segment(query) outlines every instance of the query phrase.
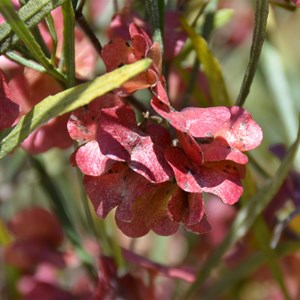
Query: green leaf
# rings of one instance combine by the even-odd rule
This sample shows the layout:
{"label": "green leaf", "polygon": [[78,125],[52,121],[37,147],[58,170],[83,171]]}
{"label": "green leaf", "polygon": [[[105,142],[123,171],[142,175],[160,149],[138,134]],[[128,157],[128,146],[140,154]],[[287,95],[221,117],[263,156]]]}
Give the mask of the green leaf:
{"label": "green leaf", "polygon": [[203,70],[205,74],[209,84],[209,88],[213,101],[214,105],[231,105],[225,83],[220,64],[219,63],[210,50],[205,39],[200,36],[195,32],[193,28],[188,25],[184,18],[181,18],[181,22],[185,30],[188,34],[192,42],[194,48],[196,52],[198,58],[203,67]]}
{"label": "green leaf", "polygon": [[27,59],[19,55],[15,52],[10,52],[9,50],[6,54],[7,57],[11,60],[26,67],[31,68],[39,72],[44,73],[48,71],[44,68],[44,67],[32,60]]}
{"label": "green leaf", "polygon": [[152,61],[147,58],[126,66],[124,66],[100,77],[90,82],[84,83],[59,93],[53,96],[49,96],[41,102],[34,106],[30,112],[23,116],[15,127],[11,128],[0,134],[0,159],[17,147],[29,134],[39,126],[53,118],[72,111],[82,106],[87,104],[96,98],[105,94],[119,87],[131,78],[148,68]]}
{"label": "green leaf", "polygon": [[250,51],[250,56],[249,60],[240,91],[237,99],[236,104],[242,107],[250,91],[250,87],[254,78],[260,55],[261,51],[264,41],[269,10],[269,0],[256,0],[255,24],[254,29],[251,48]]}
{"label": "green leaf", "polygon": [[23,22],[15,11],[10,1],[11,0],[2,0],[0,3],[0,10],[3,15],[13,30],[22,41],[33,56],[37,62],[39,62],[42,66],[46,68],[48,72],[60,81],[64,83],[64,76],[52,65],[50,60],[46,56],[37,42],[35,37],[30,31],[27,27],[25,23]]}
{"label": "green leaf", "polygon": [[51,61],[54,66],[56,62],[56,54],[58,42],[53,18],[50,12],[48,15],[46,15],[45,19],[49,32],[50,35],[52,40],[52,44]]}
{"label": "green leaf", "polygon": [[[38,25],[45,16],[54,9],[64,3],[67,0],[29,0],[26,5],[22,6],[17,13],[19,17],[26,25],[30,29]],[[6,51],[10,50],[13,45],[20,39],[12,30],[10,25],[6,22],[0,25],[0,55],[4,54]]]}
{"label": "green leaf", "polygon": [[195,291],[207,278],[212,270],[218,265],[226,251],[231,247],[246,234],[256,219],[276,194],[283,182],[292,166],[294,158],[298,148],[300,140],[300,123],[299,125],[297,139],[291,147],[287,155],[281,164],[271,182],[264,187],[248,200],[244,207],[241,208],[234,221],[227,235],[221,245],[214,251],[212,253],[197,275],[195,282],[190,287],[185,295],[184,299],[190,298]]}

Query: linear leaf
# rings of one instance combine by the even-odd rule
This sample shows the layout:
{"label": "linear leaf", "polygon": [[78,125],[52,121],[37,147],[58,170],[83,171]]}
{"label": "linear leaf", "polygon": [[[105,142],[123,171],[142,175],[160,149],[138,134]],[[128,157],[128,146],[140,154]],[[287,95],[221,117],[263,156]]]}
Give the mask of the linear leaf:
{"label": "linear leaf", "polygon": [[16,126],[0,134],[0,159],[17,147],[29,134],[39,126],[52,118],[72,111],[87,104],[97,97],[101,96],[119,87],[129,79],[148,68],[152,61],[147,58],[126,66],[124,66],[100,77],[90,82],[84,83],[72,88],[68,89],[53,96],[49,96],[32,108],[32,110],[22,117]]}
{"label": "linear leaf", "polygon": [[33,56],[37,62],[39,62],[42,66],[46,68],[49,73],[62,82],[64,81],[64,76],[57,70],[55,68],[42,50],[35,37],[28,28],[26,24],[23,22],[15,11],[10,1],[11,0],[2,0],[0,3],[0,10],[3,15],[13,30],[22,41],[27,48]]}
{"label": "linear leaf", "polygon": [[57,36],[56,32],[53,18],[51,14],[49,13],[45,18],[46,23],[49,31],[50,37],[51,35],[52,44],[51,61],[53,65],[55,65],[56,59],[57,44],[58,44]]}
{"label": "linear leaf", "polygon": [[[29,0],[26,4],[20,8],[17,14],[22,21],[26,24],[29,29],[34,27],[39,24],[44,17],[50,12],[57,7],[63,4],[67,0]],[[20,39],[12,30],[10,25],[6,22],[0,25],[0,55],[4,54],[7,51]]]}
{"label": "linear leaf", "polygon": [[27,59],[12,51],[8,51],[6,54],[7,57],[11,60],[26,67],[31,68],[39,72],[44,73],[48,71],[44,68],[44,67],[32,60]]}

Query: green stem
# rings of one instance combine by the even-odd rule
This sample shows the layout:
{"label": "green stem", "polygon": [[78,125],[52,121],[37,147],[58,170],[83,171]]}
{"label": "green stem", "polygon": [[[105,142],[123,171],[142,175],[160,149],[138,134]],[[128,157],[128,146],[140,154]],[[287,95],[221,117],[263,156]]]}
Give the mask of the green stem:
{"label": "green stem", "polygon": [[264,41],[269,10],[269,0],[256,0],[255,22],[253,35],[251,48],[250,53],[250,57],[239,94],[236,101],[236,105],[243,106],[250,91],[251,84],[252,84],[257,67],[260,55]]}

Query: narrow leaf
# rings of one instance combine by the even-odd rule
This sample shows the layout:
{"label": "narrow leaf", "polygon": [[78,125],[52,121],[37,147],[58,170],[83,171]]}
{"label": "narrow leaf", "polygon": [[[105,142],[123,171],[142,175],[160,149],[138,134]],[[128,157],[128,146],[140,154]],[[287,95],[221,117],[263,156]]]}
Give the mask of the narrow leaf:
{"label": "narrow leaf", "polygon": [[34,61],[27,59],[19,55],[15,52],[12,51],[8,51],[6,54],[7,57],[11,60],[26,67],[31,68],[39,72],[44,73],[48,71],[42,66]]}
{"label": "narrow leaf", "polygon": [[227,235],[221,245],[213,252],[197,275],[197,277],[195,281],[188,290],[184,298],[185,299],[189,299],[195,291],[207,278],[212,270],[217,266],[225,252],[247,233],[249,229],[259,215],[272,199],[281,186],[291,167],[300,142],[300,127],[299,125],[297,139],[291,147],[287,155],[278,169],[272,181],[259,191],[247,201],[246,205],[240,210],[233,223]]}
{"label": "narrow leaf", "polygon": [[96,98],[119,87],[129,79],[133,77],[148,68],[151,63],[151,59],[145,59],[129,65],[126,65],[102,76],[90,82],[84,83],[59,93],[53,96],[49,96],[32,108],[32,110],[22,117],[19,122],[15,127],[11,128],[0,135],[0,159],[17,147],[29,134],[39,126],[52,118],[72,111],[82,106],[87,104]]}
{"label": "narrow leaf", "polygon": [[56,54],[58,42],[53,18],[50,12],[45,18],[46,23],[49,30],[49,33],[51,37],[52,41],[52,45],[51,60],[52,64],[55,65],[56,61]]}
{"label": "narrow leaf", "polygon": [[[29,0],[25,5],[21,7],[17,14],[21,20],[25,23],[28,28],[30,29],[38,25],[43,18],[50,12],[57,7],[64,3],[67,0],[55,0],[57,1],[49,0]],[[0,55],[4,54],[7,51],[20,39],[12,30],[10,25],[6,22],[0,25]]]}
{"label": "narrow leaf", "polygon": [[230,105],[228,93],[225,84],[221,68],[219,63],[210,50],[205,39],[200,36],[195,32],[193,28],[188,25],[184,18],[181,18],[181,22],[184,28],[188,34],[192,42],[193,46],[196,51],[198,58],[203,67],[203,70],[208,80],[210,93],[212,97],[214,105]]}
{"label": "narrow leaf", "polygon": [[0,10],[6,20],[34,57],[42,66],[46,68],[49,73],[62,82],[64,81],[64,76],[57,70],[54,67],[46,56],[37,42],[36,39],[15,11],[10,1],[11,0],[2,0],[0,3]]}

